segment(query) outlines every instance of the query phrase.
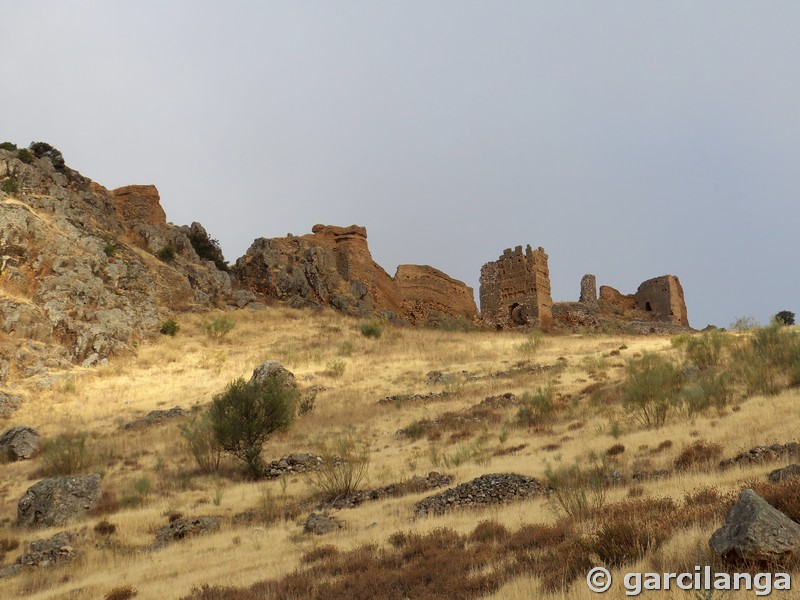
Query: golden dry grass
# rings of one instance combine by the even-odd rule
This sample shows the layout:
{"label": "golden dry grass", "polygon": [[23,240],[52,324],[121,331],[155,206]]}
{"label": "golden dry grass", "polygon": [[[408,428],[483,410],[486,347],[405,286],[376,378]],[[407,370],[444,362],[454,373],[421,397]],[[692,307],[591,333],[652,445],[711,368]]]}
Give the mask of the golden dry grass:
{"label": "golden dry grass", "polygon": [[[347,528],[320,538],[303,535],[301,526],[308,509],[296,519],[265,526],[235,526],[229,519],[238,512],[256,507],[267,489],[275,497],[299,501],[311,494],[302,476],[266,482],[246,482],[230,463],[221,476],[199,475],[175,423],[126,432],[120,426],[156,408],[204,406],[232,380],[249,374],[262,360],[277,359],[296,374],[301,389],[321,386],[313,413],[300,417],[289,431],[271,438],[263,456],[268,461],[293,452],[313,450],[319,440],[347,431],[371,445],[370,486],[384,485],[437,469],[455,475],[457,484],[489,472],[512,472],[542,478],[548,466],[568,465],[621,443],[626,449],[614,459],[622,470],[669,468],[681,449],[698,439],[721,444],[724,457],[758,444],[794,440],[797,428],[797,391],[747,399],[735,408],[694,417],[679,415],[658,431],[643,431],[628,421],[618,402],[592,402],[589,387],[622,379],[626,360],[645,351],[676,355],[667,337],[569,335],[546,337],[544,346],[531,358],[522,351],[523,333],[456,332],[388,327],[379,340],[361,336],[357,321],[327,310],[312,311],[275,307],[264,310],[177,315],[181,332],[141,344],[133,356],[116,358],[101,368],[66,370],[50,388],[31,390],[24,406],[4,425],[25,424],[37,428],[45,438],[71,431],[87,431],[96,469],[103,473],[103,488],[122,497],[136,479],[149,478],[153,490],[141,506],[125,508],[106,516],[118,529],[112,537],[116,547],[104,547],[92,529],[100,515],[66,529],[86,528],[79,561],[64,567],[41,569],[0,581],[0,597],[98,599],[115,587],[131,584],[139,590],[137,598],[179,598],[201,583],[242,586],[287,574],[297,568],[302,554],[321,544],[333,544],[344,551],[368,543],[383,545],[393,531],[428,532],[442,525],[467,534],[480,520],[491,519],[514,529],[528,523],[552,523],[560,518],[553,500],[543,499],[419,519],[412,518],[412,507],[425,493],[372,502],[337,513]],[[515,409],[500,411],[500,421],[480,427],[463,441],[398,438],[396,431],[418,420],[468,408],[488,396],[510,392],[519,394],[552,384],[561,407],[552,427],[532,430],[514,426]],[[671,477],[639,483],[643,496],[682,498],[686,492],[708,485],[731,492],[764,475],[773,465],[724,470],[694,468]],[[27,542],[54,534],[58,529],[32,531],[15,528],[17,501],[36,478],[41,459],[0,465],[0,535]],[[709,560],[706,542],[713,526],[680,531],[629,571]],[[224,518],[219,532],[182,541],[155,552],[144,549],[175,510],[187,516],[214,515]],[[507,583],[491,598],[587,598],[591,595],[579,581],[559,594],[546,594],[535,579],[524,575]],[[446,396],[427,402],[378,405],[376,400],[391,395],[422,393],[446,390]],[[223,316],[237,325],[220,344],[204,334],[204,323]],[[441,464],[478,441],[483,445],[483,457]],[[436,369],[456,376],[450,385],[429,386],[425,373]],[[520,363],[554,367],[544,372],[512,371]],[[624,499],[630,486],[611,488],[608,503]],[[493,457],[491,452],[524,444],[524,450]],[[654,454],[654,448],[667,439],[672,447]],[[24,550],[25,543],[5,559],[7,564]],[[508,376],[486,377],[511,370]]]}

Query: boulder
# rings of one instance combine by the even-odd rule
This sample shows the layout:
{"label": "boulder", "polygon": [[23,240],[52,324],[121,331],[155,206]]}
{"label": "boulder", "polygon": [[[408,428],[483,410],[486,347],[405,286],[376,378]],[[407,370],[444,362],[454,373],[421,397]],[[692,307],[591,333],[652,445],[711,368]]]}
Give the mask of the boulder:
{"label": "boulder", "polygon": [[0,391],[0,418],[4,418],[8,417],[20,407],[22,403],[22,396],[1,390]]}
{"label": "boulder", "polygon": [[0,437],[0,455],[6,454],[11,460],[20,460],[29,459],[38,452],[40,445],[40,436],[37,431],[32,428],[24,426],[16,426],[4,432]]}
{"label": "boulder", "polygon": [[793,478],[800,477],[800,465],[796,464],[790,464],[788,466],[774,470],[768,474],[768,480],[774,483]]}
{"label": "boulder", "polygon": [[20,564],[27,566],[33,566],[38,567],[49,566],[68,561],[76,557],[78,554],[74,547],[77,535],[70,532],[60,532],[49,538],[37,540],[31,542],[29,551],[20,558]]}
{"label": "boulder", "polygon": [[308,517],[304,525],[304,533],[308,533],[316,535],[323,535],[335,530],[343,527],[343,523],[337,519],[329,515],[322,513],[311,513]]}
{"label": "boulder", "polygon": [[122,428],[126,430],[146,428],[152,426],[160,424],[166,421],[182,417],[188,414],[186,410],[178,406],[171,409],[163,410],[153,410],[143,417],[127,423]]}
{"label": "boulder", "polygon": [[157,547],[192,536],[204,534],[218,530],[220,526],[220,517],[203,516],[190,519],[179,518],[172,521],[166,526],[157,531],[155,544]]}
{"label": "boulder", "polygon": [[713,533],[709,541],[710,548],[725,562],[731,564],[784,565],[800,556],[800,526],[769,504],[751,489],[746,489],[741,492],[739,499],[729,513],[722,527]]}
{"label": "boulder", "polygon": [[96,504],[100,495],[100,474],[62,477],[42,480],[28,489],[18,503],[18,525],[24,527],[47,526],[59,526],[88,513]]}
{"label": "boulder", "polygon": [[269,360],[262,363],[254,369],[251,379],[252,382],[264,385],[268,381],[273,379],[278,381],[281,385],[292,388],[296,388],[297,384],[294,374],[284,368],[280,362],[273,360]]}

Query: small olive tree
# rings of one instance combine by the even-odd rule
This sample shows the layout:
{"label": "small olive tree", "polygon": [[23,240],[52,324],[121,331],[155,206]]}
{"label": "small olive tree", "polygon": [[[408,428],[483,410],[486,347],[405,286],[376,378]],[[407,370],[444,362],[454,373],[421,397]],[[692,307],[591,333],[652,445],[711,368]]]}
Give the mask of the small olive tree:
{"label": "small olive tree", "polygon": [[294,416],[297,391],[272,378],[260,383],[239,378],[229,384],[223,392],[215,396],[209,410],[209,416],[213,432],[220,446],[224,451],[245,462],[249,475],[255,479],[262,475],[263,463],[261,456],[263,445],[272,433],[289,428]]}

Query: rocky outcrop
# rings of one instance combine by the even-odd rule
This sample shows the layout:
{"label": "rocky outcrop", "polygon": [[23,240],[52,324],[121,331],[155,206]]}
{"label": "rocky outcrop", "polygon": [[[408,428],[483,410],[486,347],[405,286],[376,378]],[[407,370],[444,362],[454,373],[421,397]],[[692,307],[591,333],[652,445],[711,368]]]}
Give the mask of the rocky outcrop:
{"label": "rocky outcrop", "polygon": [[256,384],[264,385],[273,380],[283,387],[293,388],[297,388],[297,384],[296,379],[293,373],[282,366],[280,362],[273,360],[267,360],[255,368],[250,381]]}
{"label": "rocky outcrop", "polygon": [[766,462],[772,462],[779,459],[794,458],[800,458],[800,443],[796,442],[789,442],[784,444],[777,443],[769,445],[756,446],[746,451],[740,453],[731,458],[722,460],[719,464],[719,468],[723,469],[738,465],[745,466],[752,464]]}
{"label": "rocky outcrop", "polygon": [[477,310],[472,289],[461,282],[430,266],[408,265],[399,265],[394,278],[402,299],[402,316],[413,323],[424,323],[432,314],[439,313],[455,316],[465,317],[470,320],[476,318]]}
{"label": "rocky outcrop", "polygon": [[20,460],[29,459],[37,453],[40,447],[41,438],[37,431],[31,427],[21,426],[16,426],[4,432],[0,437],[0,456],[4,455],[13,461]]}
{"label": "rocky outcrop", "polygon": [[345,525],[342,522],[334,517],[324,513],[314,513],[312,512],[305,521],[304,526],[304,533],[318,535],[323,535],[341,528]]}
{"label": "rocky outcrop", "polygon": [[793,464],[771,471],[768,476],[768,481],[775,483],[786,480],[800,477],[800,465],[796,464]]}
{"label": "rocky outcrop", "polygon": [[746,489],[741,492],[739,499],[729,513],[722,527],[713,533],[709,541],[710,548],[725,562],[736,565],[778,566],[792,564],[800,555],[800,526],[769,504],[751,489]]}
{"label": "rocky outcrop", "polygon": [[173,520],[166,526],[161,528],[156,532],[155,539],[155,547],[162,547],[172,542],[181,540],[186,538],[213,532],[219,529],[221,521],[219,517],[205,516],[188,519],[180,518]]}
{"label": "rocky outcrop", "polygon": [[177,406],[171,409],[161,410],[159,409],[151,411],[143,417],[127,423],[122,428],[126,430],[142,429],[161,424],[167,421],[183,417],[187,414],[186,410]]}
{"label": "rocky outcrop", "polygon": [[395,278],[391,277],[373,260],[367,244],[366,228],[354,225],[347,227],[315,225],[311,234],[281,238],[258,238],[244,256],[237,260],[231,271],[249,289],[264,296],[281,300],[298,307],[328,305],[351,315],[362,316],[386,312],[416,324],[422,322],[434,311],[453,316],[475,317],[476,311],[470,288],[435,269],[425,266],[401,265]]}
{"label": "rocky outcrop", "polygon": [[47,526],[59,526],[87,514],[94,506],[100,497],[100,474],[65,477],[43,480],[30,487],[19,501],[18,506],[17,524],[22,527]]}
{"label": "rocky outcrop", "polygon": [[[12,177],[20,191],[12,195],[0,192],[0,256],[3,260],[0,281],[0,330],[19,343],[23,340],[62,345],[71,361],[91,366],[114,354],[128,351],[135,341],[155,334],[166,312],[224,305],[232,301],[231,277],[197,255],[187,234],[166,221],[155,186],[130,186],[111,191],[65,167],[56,169],[47,155],[28,164],[19,159],[16,152],[0,150],[0,178]],[[163,252],[163,260],[154,255],[169,247],[175,254]]]}
{"label": "rocky outcrop", "polygon": [[488,474],[477,478],[435,495],[426,498],[415,504],[413,513],[418,516],[433,515],[439,515],[456,508],[470,508],[505,503],[547,493],[547,488],[534,478],[515,474]]}

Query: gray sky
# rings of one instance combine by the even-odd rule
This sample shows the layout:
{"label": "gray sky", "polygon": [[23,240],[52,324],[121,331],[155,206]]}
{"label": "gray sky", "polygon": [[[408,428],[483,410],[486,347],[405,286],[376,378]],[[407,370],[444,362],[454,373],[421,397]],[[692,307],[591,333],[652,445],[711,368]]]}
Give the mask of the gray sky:
{"label": "gray sky", "polygon": [[800,313],[800,273],[797,265],[800,168],[800,5],[797,1],[483,1],[298,1],[277,2],[0,0],[0,137],[22,145],[41,140],[60,148],[70,166],[109,188],[136,183],[156,184],[169,220],[181,225],[197,219],[219,240],[229,261],[241,256],[254,238],[307,233],[315,223],[366,225],[373,257],[392,275],[398,263],[430,264],[477,288],[480,266],[514,245],[544,246],[549,255],[554,300],[577,300],[581,275],[594,272],[599,282],[632,294],[642,280],[669,272],[681,277],[692,326],[725,325],[745,314],[764,322],[782,308]]}

